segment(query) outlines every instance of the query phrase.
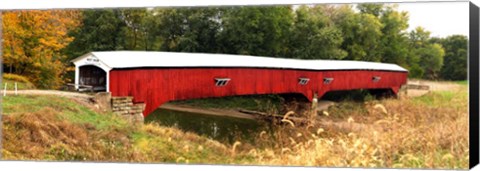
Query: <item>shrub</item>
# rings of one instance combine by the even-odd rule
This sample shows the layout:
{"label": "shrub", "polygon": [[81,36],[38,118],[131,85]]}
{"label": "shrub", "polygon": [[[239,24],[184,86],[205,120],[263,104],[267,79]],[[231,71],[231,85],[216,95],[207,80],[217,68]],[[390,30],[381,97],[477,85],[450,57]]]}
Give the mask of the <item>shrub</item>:
{"label": "shrub", "polygon": [[[3,74],[3,78],[2,82],[4,83],[6,82],[8,83],[13,82],[17,82],[19,83],[18,88],[21,89],[33,89],[35,88],[34,84],[30,82],[30,81],[27,77],[15,74],[8,73],[4,73],[6,74]],[[8,84],[8,89],[12,88],[13,84],[9,85]]]}

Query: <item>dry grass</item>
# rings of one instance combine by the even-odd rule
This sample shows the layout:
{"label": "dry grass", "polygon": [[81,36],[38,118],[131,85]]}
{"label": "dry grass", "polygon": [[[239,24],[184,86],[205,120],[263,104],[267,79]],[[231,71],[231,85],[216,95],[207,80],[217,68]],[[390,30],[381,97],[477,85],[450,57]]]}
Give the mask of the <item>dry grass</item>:
{"label": "dry grass", "polygon": [[[363,104],[350,105],[351,108],[335,108],[329,111],[329,115],[322,115],[322,121],[317,123],[312,127],[297,127],[292,129],[290,125],[286,125],[278,129],[270,139],[263,135],[259,135],[259,143],[265,148],[247,149],[243,152],[255,156],[254,164],[273,165],[324,166],[353,167],[410,168],[421,168],[464,169],[468,168],[468,152],[469,148],[468,135],[468,101],[466,86],[457,90],[432,92],[424,96],[412,99],[402,98],[370,101]],[[343,114],[334,118],[335,113]]]}
{"label": "dry grass", "polygon": [[131,162],[202,163],[206,162],[220,164],[236,163],[236,158],[225,157],[231,154],[228,146],[215,141],[173,128],[162,127],[158,125],[148,124],[136,126],[130,125],[120,117],[109,113],[96,113],[86,107],[78,105],[74,100],[61,97],[49,96],[8,96],[3,99],[4,109],[2,139],[3,146],[2,153],[3,160],[42,160],[65,161],[91,161],[114,162]]}
{"label": "dry grass", "polygon": [[122,130],[113,130],[108,133],[99,130],[90,124],[78,124],[65,120],[61,119],[57,110],[47,107],[36,112],[13,115],[4,115],[3,118],[4,125],[3,130],[3,140],[2,138],[3,147],[2,151],[3,155],[3,159],[18,160],[80,160],[103,161],[111,161],[112,158],[118,158],[121,156],[132,156],[120,148],[127,148],[132,145]]}

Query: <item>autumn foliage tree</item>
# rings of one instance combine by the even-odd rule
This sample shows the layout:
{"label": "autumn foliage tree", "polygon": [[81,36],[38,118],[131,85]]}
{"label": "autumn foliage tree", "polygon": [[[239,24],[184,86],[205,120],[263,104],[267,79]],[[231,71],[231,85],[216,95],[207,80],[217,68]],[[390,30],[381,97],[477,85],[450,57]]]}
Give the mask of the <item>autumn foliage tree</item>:
{"label": "autumn foliage tree", "polygon": [[26,76],[39,88],[58,88],[64,81],[62,77],[65,71],[66,63],[66,56],[61,53],[61,50],[69,44],[74,39],[67,34],[72,28],[79,26],[78,18],[79,14],[77,11],[59,10],[38,11],[25,11],[3,12],[3,26],[4,52],[3,59],[5,71]]}

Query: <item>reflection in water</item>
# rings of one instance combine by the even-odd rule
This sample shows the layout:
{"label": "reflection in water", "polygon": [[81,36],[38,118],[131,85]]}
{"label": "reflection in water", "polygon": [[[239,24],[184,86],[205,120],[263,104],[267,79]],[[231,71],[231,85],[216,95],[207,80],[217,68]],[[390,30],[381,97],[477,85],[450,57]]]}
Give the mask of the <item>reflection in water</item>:
{"label": "reflection in water", "polygon": [[253,135],[264,130],[268,131],[269,129],[268,125],[258,121],[246,119],[232,118],[233,117],[216,116],[201,114],[161,109],[157,109],[145,118],[145,122],[156,122],[163,126],[176,127],[187,132],[190,131],[209,138],[221,141],[225,141],[229,143],[233,143],[237,140],[246,141],[253,143]]}

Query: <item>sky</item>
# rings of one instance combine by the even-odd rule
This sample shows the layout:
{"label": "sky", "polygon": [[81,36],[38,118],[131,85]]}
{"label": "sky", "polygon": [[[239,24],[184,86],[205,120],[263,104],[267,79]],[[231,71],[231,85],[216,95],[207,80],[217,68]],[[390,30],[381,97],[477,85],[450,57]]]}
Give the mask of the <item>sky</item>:
{"label": "sky", "polygon": [[403,11],[407,11],[409,14],[409,25],[408,32],[414,29],[418,26],[422,26],[427,30],[431,32],[431,36],[438,37],[446,37],[450,35],[456,34],[460,34],[468,36],[469,32],[469,2],[424,2],[420,3],[398,3],[398,10]]}

